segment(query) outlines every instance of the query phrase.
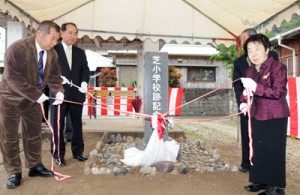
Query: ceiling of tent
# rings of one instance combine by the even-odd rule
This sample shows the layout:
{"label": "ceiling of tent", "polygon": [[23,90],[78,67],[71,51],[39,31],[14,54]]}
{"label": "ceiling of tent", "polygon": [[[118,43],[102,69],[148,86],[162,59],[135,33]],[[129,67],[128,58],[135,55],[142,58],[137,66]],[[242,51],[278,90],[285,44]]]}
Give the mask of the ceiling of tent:
{"label": "ceiling of tent", "polygon": [[52,20],[59,24],[66,22],[73,22],[77,24],[79,31],[80,43],[93,45],[99,49],[108,47],[111,49],[136,49],[142,46],[140,42],[148,38],[154,41],[162,40],[167,43],[174,43],[205,44],[225,42],[232,44],[243,29],[268,23],[273,16],[293,5],[300,2],[293,0],[230,0],[226,1],[222,0],[116,0],[53,0],[49,1],[43,0],[38,1],[34,0],[0,0],[0,11],[6,16],[11,16],[24,24],[31,29],[35,29],[38,23],[43,20]]}
{"label": "ceiling of tent", "polygon": [[280,12],[289,7],[299,1],[291,0],[250,0],[231,0],[227,1],[219,0],[211,0],[207,1],[199,0],[183,0],[203,14],[210,18],[214,21],[235,34],[238,34],[247,28],[256,27],[268,20],[270,20]]}

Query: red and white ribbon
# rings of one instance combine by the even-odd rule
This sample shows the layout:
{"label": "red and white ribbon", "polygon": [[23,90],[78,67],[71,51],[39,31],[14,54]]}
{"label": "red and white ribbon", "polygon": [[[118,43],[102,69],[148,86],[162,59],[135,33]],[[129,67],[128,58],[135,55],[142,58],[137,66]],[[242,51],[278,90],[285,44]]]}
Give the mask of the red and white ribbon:
{"label": "red and white ribbon", "polygon": [[[55,172],[54,169],[54,164],[55,164],[53,155],[52,154],[51,167],[51,171],[53,171],[55,175],[56,180],[61,181],[71,177],[72,176],[62,174],[58,172]],[[52,146],[53,154],[54,154],[56,147],[55,141],[54,138],[54,132],[52,127],[48,120],[46,119],[44,109],[43,104],[39,104],[41,105],[41,108],[44,119],[46,122],[51,131],[52,135],[52,139],[53,147]],[[59,125],[60,114],[59,109],[60,111],[60,105],[58,105],[58,114],[57,118],[58,122],[57,125],[58,123],[58,140],[60,140]],[[58,144],[58,152],[59,150],[59,142]],[[59,157],[59,154],[58,155]]]}

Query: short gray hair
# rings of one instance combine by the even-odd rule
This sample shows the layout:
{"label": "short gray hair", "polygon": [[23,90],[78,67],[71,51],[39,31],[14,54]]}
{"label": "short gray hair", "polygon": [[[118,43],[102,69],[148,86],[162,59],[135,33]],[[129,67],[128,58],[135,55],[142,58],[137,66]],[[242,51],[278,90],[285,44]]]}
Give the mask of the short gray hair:
{"label": "short gray hair", "polygon": [[48,20],[44,20],[46,21],[43,21],[38,25],[37,30],[38,30],[42,31],[43,35],[47,34],[51,34],[50,33],[51,28],[54,28],[56,31],[57,32],[59,33],[60,32],[60,28],[55,22]]}
{"label": "short gray hair", "polygon": [[243,31],[241,32],[243,33],[247,33],[249,37],[250,36],[258,33],[257,32],[254,28],[248,28]]}

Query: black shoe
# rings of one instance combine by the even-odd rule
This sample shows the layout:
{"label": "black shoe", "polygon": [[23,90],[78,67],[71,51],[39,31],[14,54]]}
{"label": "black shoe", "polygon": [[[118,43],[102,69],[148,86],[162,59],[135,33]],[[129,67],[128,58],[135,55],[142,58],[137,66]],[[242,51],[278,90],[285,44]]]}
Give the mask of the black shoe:
{"label": "black shoe", "polygon": [[71,142],[73,140],[70,138],[66,138],[66,142]]}
{"label": "black shoe", "polygon": [[54,175],[54,174],[51,170],[47,169],[42,163],[34,167],[29,169],[28,176],[31,177],[38,176],[45,177],[49,177]]}
{"label": "black shoe", "polygon": [[63,159],[59,159],[55,158],[55,163],[59,166],[66,166],[66,161]]}
{"label": "black shoe", "polygon": [[258,194],[259,195],[285,195],[285,190],[286,189],[277,187],[269,186],[265,189],[267,190]]}
{"label": "black shoe", "polygon": [[22,174],[20,173],[13,173],[15,174],[10,174],[6,184],[6,186],[8,189],[12,189],[17,187],[21,184]]}
{"label": "black shoe", "polygon": [[244,186],[244,188],[246,191],[253,192],[258,192],[258,191],[266,189],[266,185],[260,184],[254,184],[254,183],[247,186]]}
{"label": "black shoe", "polygon": [[88,159],[82,155],[77,155],[79,156],[73,156],[73,158],[78,160],[79,161],[85,161]]}
{"label": "black shoe", "polygon": [[245,173],[249,171],[249,168],[244,168],[241,166],[240,168],[239,166],[239,171]]}

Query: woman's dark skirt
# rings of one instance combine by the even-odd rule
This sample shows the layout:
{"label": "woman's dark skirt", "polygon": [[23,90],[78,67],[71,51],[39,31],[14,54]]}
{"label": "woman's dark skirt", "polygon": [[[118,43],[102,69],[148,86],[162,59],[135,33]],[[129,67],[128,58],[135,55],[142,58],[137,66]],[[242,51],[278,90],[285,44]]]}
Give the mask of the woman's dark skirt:
{"label": "woman's dark skirt", "polygon": [[287,123],[288,119],[284,118],[261,121],[252,118],[252,128],[253,150],[253,156],[252,161],[253,165],[251,165],[250,169],[249,178],[250,182],[285,188],[286,184],[286,147],[287,127]]}

